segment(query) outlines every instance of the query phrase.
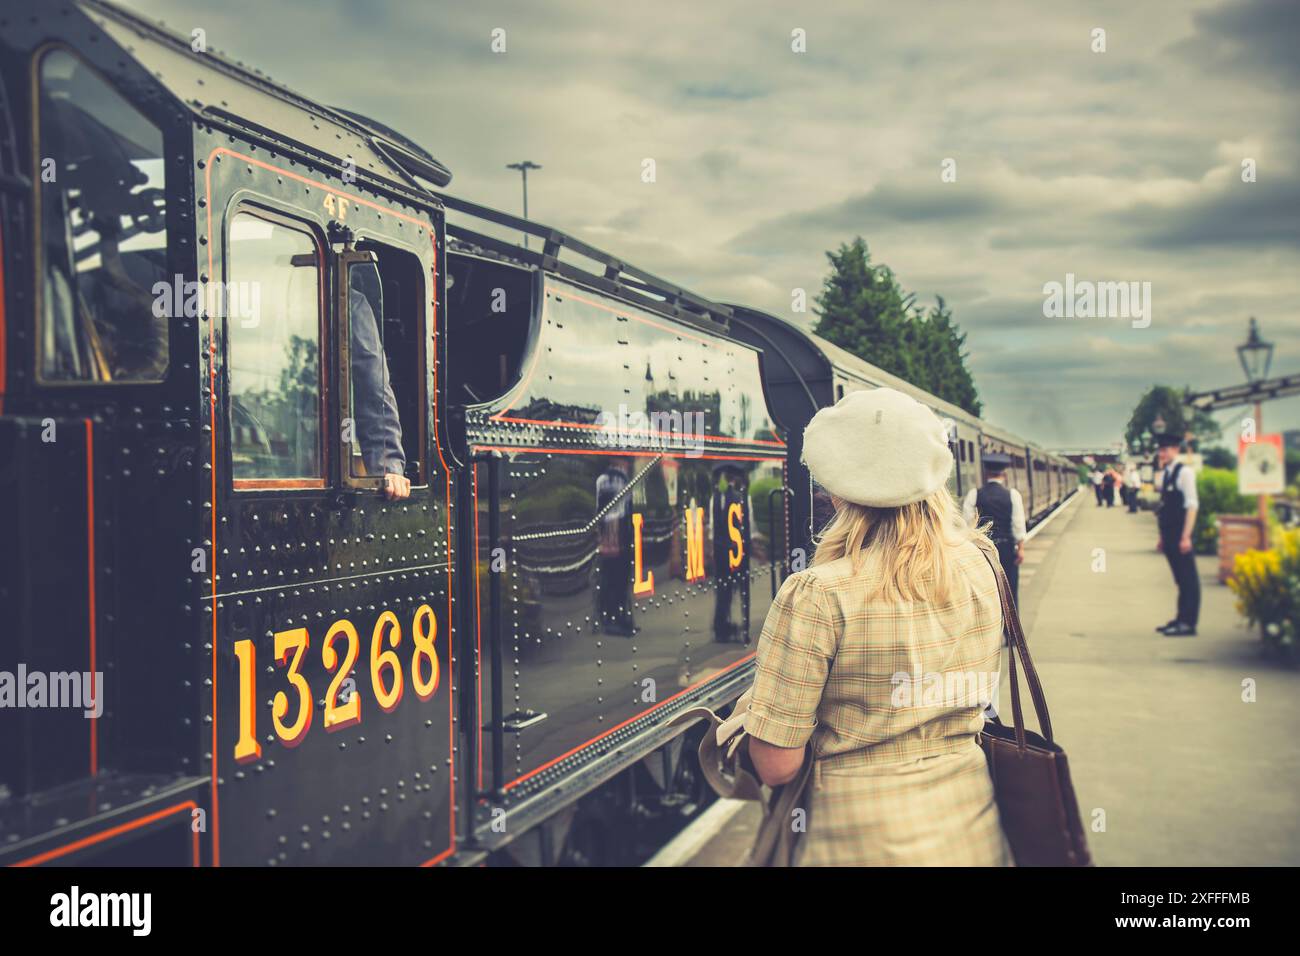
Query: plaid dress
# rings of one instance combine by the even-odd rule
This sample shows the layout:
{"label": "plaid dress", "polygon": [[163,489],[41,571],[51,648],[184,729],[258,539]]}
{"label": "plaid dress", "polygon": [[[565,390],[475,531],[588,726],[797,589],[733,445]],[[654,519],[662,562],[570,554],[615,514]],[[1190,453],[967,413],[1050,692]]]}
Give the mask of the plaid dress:
{"label": "plaid dress", "polygon": [[799,851],[799,865],[1013,865],[1000,823],[985,757],[974,736],[982,729],[984,704],[996,699],[1002,637],[1002,618],[995,577],[976,544],[964,543],[954,556],[959,584],[949,603],[941,605],[868,599],[870,586],[881,578],[879,568],[864,567],[855,572],[847,557],[794,574],[785,580],[768,613],[757,650],[757,672],[745,728],[752,736],[780,747],[799,748],[812,738],[816,760],[812,798]]}

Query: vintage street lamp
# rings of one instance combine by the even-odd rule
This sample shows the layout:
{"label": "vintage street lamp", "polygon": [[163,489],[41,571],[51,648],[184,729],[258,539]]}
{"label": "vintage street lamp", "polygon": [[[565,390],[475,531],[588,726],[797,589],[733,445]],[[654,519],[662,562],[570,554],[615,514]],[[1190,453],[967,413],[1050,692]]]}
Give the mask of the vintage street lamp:
{"label": "vintage street lamp", "polygon": [[1274,349],[1273,343],[1260,339],[1257,320],[1252,316],[1249,321],[1249,332],[1247,341],[1236,348],[1240,361],[1249,383],[1254,383],[1267,377]]}
{"label": "vintage street lamp", "polygon": [[[1249,331],[1247,341],[1237,347],[1238,356],[1249,383],[1256,383],[1266,378],[1268,373],[1274,348],[1273,344],[1260,338],[1257,320],[1252,316],[1249,321]],[[1268,548],[1268,496],[1261,494],[1258,498],[1258,519],[1260,526],[1261,548]],[[1256,439],[1262,433],[1262,402],[1256,401],[1254,408],[1254,427]]]}

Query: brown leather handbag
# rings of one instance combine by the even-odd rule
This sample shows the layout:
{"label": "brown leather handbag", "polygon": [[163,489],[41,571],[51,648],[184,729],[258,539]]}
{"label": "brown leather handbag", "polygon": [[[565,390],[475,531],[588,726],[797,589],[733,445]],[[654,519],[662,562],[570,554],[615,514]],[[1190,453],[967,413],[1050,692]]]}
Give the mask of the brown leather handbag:
{"label": "brown leather handbag", "polygon": [[[986,720],[984,729],[978,737],[987,759],[1002,825],[1017,866],[1057,866],[1080,867],[1092,865],[1065,752],[1054,742],[1048,710],[1040,681],[1032,661],[1017,610],[1004,573],[998,562],[983,549],[998,582],[1008,649],[1010,683],[1014,728],[1007,727],[996,717]],[[1022,663],[1042,736],[1025,730],[1019,691],[1017,654]]]}

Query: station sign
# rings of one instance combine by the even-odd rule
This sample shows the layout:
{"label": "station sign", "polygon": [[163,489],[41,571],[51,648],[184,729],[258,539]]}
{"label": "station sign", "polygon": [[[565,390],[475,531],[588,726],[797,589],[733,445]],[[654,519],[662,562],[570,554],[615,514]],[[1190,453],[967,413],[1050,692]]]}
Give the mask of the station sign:
{"label": "station sign", "polygon": [[1239,463],[1238,468],[1239,490],[1242,495],[1262,495],[1281,494],[1285,488],[1285,464],[1282,435],[1278,434],[1261,434],[1256,436],[1254,441],[1239,440]]}

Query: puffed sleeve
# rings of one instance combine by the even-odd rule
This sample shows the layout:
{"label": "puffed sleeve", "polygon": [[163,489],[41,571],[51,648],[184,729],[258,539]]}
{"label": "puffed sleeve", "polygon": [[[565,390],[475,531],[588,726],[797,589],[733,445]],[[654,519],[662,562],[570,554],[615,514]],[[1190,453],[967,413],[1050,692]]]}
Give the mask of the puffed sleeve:
{"label": "puffed sleeve", "polygon": [[802,747],[811,736],[817,722],[816,716],[839,640],[840,626],[833,598],[808,570],[789,576],[779,590],[768,612],[757,649],[757,672],[744,729],[754,737],[776,746],[791,748]]}

